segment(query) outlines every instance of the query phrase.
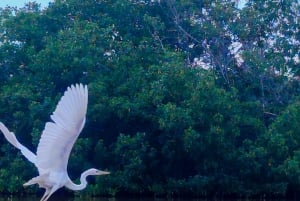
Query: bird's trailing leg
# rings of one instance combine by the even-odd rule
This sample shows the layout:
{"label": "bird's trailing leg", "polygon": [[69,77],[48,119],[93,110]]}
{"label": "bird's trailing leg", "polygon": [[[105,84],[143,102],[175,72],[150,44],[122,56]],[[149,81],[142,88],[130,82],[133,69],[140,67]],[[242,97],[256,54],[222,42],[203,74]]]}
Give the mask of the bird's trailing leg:
{"label": "bird's trailing leg", "polygon": [[45,192],[42,198],[41,197],[41,201],[43,201],[48,194],[49,196],[50,189],[49,188],[45,188]]}
{"label": "bird's trailing leg", "polygon": [[52,187],[50,191],[49,188],[46,188],[46,191],[43,196],[41,200],[39,201],[47,201],[52,194],[61,187],[58,186],[60,185],[56,185]]}

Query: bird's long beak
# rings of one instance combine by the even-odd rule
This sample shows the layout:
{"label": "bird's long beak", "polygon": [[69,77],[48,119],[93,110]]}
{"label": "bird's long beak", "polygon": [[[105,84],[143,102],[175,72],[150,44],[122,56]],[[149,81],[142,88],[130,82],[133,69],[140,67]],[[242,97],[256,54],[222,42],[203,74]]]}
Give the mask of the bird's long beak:
{"label": "bird's long beak", "polygon": [[110,172],[104,171],[100,171],[102,170],[98,171],[98,175],[105,175],[110,174]]}

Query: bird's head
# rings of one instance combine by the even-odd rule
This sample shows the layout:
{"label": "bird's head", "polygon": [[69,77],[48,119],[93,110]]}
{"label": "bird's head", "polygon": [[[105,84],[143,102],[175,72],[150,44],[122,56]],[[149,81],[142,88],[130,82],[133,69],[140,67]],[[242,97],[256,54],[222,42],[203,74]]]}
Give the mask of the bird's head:
{"label": "bird's head", "polygon": [[100,170],[93,168],[92,168],[88,170],[88,174],[91,175],[106,175],[111,173],[109,172]]}

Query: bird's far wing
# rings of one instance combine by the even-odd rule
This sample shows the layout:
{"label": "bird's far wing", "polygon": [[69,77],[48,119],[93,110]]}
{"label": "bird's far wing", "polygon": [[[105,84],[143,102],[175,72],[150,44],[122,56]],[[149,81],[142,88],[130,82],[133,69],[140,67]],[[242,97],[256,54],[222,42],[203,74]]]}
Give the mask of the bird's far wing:
{"label": "bird's far wing", "polygon": [[14,146],[19,149],[24,156],[31,162],[35,164],[36,160],[36,156],[28,149],[20,143],[19,142],[16,137],[14,133],[9,131],[7,127],[1,122],[0,123],[0,129],[4,135],[7,140]]}
{"label": "bird's far wing", "polygon": [[85,118],[87,109],[88,97],[88,93],[87,86],[84,86],[81,84],[77,85],[73,85],[67,89],[62,97],[59,102],[55,110],[51,116],[52,122],[47,122],[44,130],[41,137],[37,150],[37,159],[36,164],[39,170],[40,174],[48,172],[49,170],[58,171],[66,171],[67,167],[68,159],[72,148],[85,123]]}

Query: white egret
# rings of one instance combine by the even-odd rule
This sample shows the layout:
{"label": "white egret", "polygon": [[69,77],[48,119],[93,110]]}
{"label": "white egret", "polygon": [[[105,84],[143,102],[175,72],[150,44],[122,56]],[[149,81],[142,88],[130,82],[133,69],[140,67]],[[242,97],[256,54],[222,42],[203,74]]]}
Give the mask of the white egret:
{"label": "white egret", "polygon": [[67,171],[67,166],[70,153],[74,144],[85,124],[88,99],[88,90],[86,85],[78,84],[68,87],[58,104],[55,110],[51,116],[52,121],[46,123],[44,131],[42,133],[37,149],[37,153],[36,155],[20,143],[13,132],[10,132],[4,124],[0,121],[0,129],[8,141],[14,146],[20,150],[25,157],[37,167],[39,174],[39,176],[33,178],[24,184],[24,186],[38,184],[40,188],[44,188],[45,192],[40,201],[46,201],[55,191],[64,186],[69,189],[74,190],[83,190],[87,185],[86,177],[90,175],[102,175],[109,174],[109,172],[98,170],[93,168],[85,171],[81,174],[80,180],[80,184],[73,183],[69,177]]}

